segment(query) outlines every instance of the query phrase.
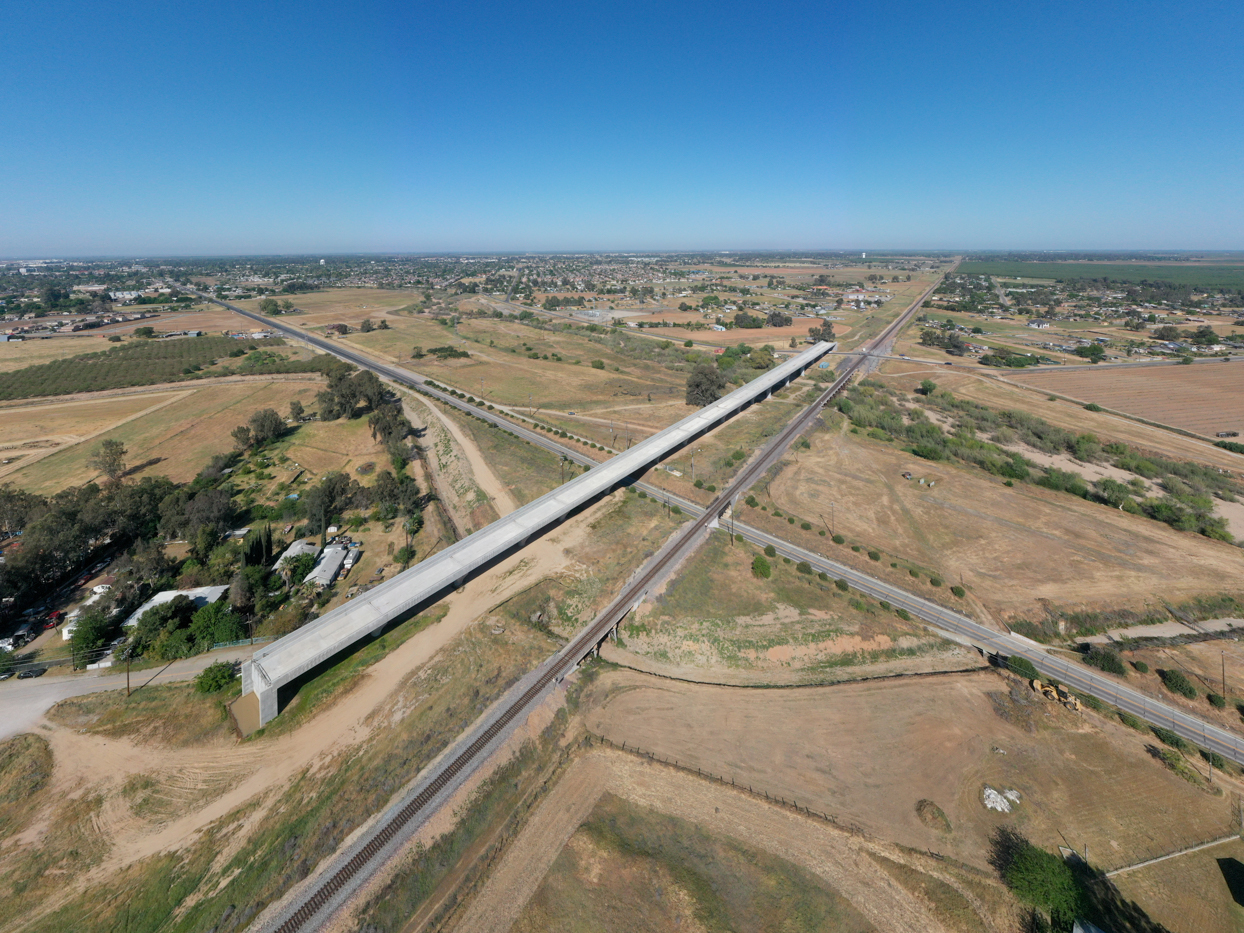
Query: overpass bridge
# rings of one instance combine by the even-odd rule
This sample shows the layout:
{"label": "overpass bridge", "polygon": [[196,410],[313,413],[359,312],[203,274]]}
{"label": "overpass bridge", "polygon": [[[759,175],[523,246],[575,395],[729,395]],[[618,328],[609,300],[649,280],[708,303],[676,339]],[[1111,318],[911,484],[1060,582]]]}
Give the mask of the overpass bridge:
{"label": "overpass bridge", "polygon": [[639,474],[755,402],[763,400],[791,382],[836,346],[822,341],[729,394],[551,492],[535,500],[384,583],[258,651],[242,666],[243,702],[257,702],[259,726],[271,722],[303,678],[363,640],[420,611],[604,495],[633,481]]}

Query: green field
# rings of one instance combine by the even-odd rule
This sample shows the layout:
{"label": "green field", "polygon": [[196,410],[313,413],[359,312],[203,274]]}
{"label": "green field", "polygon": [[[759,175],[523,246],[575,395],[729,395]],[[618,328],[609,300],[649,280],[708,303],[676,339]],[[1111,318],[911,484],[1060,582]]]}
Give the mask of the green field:
{"label": "green field", "polygon": [[964,261],[957,271],[961,274],[984,275],[1013,278],[1030,278],[1058,280],[1107,278],[1113,281],[1137,283],[1144,281],[1221,288],[1244,288],[1244,265],[1207,265],[1187,263],[1158,264],[1154,263],[1033,262],[1015,261]]}

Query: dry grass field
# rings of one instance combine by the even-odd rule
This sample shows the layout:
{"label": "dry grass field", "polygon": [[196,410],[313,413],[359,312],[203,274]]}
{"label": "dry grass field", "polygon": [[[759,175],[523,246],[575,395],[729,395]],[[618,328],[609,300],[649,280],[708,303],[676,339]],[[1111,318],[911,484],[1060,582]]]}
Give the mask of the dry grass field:
{"label": "dry grass field", "polygon": [[820,819],[766,802],[764,798],[640,756],[597,746],[577,758],[565,771],[450,928],[461,933],[549,930],[649,930],[827,931],[920,930],[932,933],[975,933],[1016,928],[1015,903],[991,876],[894,845],[853,835]]}
{"label": "dry grass field", "polygon": [[[154,392],[107,398],[108,406],[152,399],[137,417],[98,424],[92,440],[68,442],[35,463],[30,456],[13,464],[14,469],[2,478],[30,491],[48,494],[71,485],[79,485],[98,477],[86,464],[97,444],[90,441],[106,438],[120,440],[128,449],[127,462],[132,466],[155,461],[135,475],[166,475],[177,482],[192,479],[214,455],[232,450],[231,430],[239,424],[244,424],[255,411],[270,407],[285,415],[290,401],[296,398],[309,407],[323,383],[316,377],[285,377],[280,380],[219,383],[196,383],[183,389],[157,388]],[[81,407],[90,403],[76,401],[66,409],[85,429],[90,409]],[[9,419],[20,419],[29,408],[13,408]],[[107,406],[114,415],[121,412]],[[0,412],[0,424],[6,415]]]}
{"label": "dry grass field", "polygon": [[1021,372],[1010,376],[1013,380],[1043,391],[1054,392],[1210,437],[1219,431],[1231,430],[1244,432],[1244,364],[1232,362],[1095,371],[1051,372]]}
{"label": "dry grass field", "polygon": [[[989,835],[1002,824],[1015,825],[1036,844],[1052,849],[1060,844],[1089,852],[1092,863],[1105,870],[1127,865],[1229,834],[1236,816],[1233,795],[1216,796],[1169,771],[1147,751],[1154,738],[1091,713],[1078,714],[1033,697],[1026,684],[991,671],[779,690],[695,685],[620,670],[603,674],[583,699],[587,728],[616,742],[640,748],[835,816],[841,825],[856,825],[871,837],[944,854],[988,871]],[[1012,813],[999,812],[984,806],[984,787],[1020,793]],[[921,800],[930,800],[945,814],[945,821],[923,819],[916,806]]]}
{"label": "dry grass field", "polygon": [[755,578],[750,568],[757,549],[731,542],[726,532],[716,532],[648,605],[622,626],[623,643],[606,647],[605,658],[630,666],[691,681],[745,684],[822,683],[901,673],[968,669],[983,663],[975,652],[941,640],[919,624],[903,620],[874,601],[839,591],[831,581],[803,574],[780,558],[771,559],[772,575],[767,581]]}
{"label": "dry grass field", "polygon": [[1174,933],[1237,933],[1244,928],[1244,841],[1236,840],[1162,862],[1156,865],[1121,874],[1112,879],[1124,897],[1145,905],[1151,918],[1163,924]]}
{"label": "dry grass field", "polygon": [[90,336],[78,336],[50,337],[46,339],[33,339],[0,343],[0,371],[5,372],[69,357],[82,353],[99,352],[108,348],[109,344],[98,332]]}
{"label": "dry grass field", "polygon": [[[1010,618],[1044,617],[1046,603],[1065,608],[1120,608],[1163,599],[1176,600],[1229,588],[1239,569],[1239,550],[1230,545],[1170,529],[1166,525],[1033,485],[1004,486],[1000,479],[971,468],[922,460],[889,443],[847,432],[839,420],[835,427],[812,434],[810,450],[787,462],[773,481],[754,490],[762,505],[782,511],[781,519],[762,509],[742,509],[746,520],[836,559],[841,559],[924,594],[954,601],[947,591],[930,589],[927,578],[935,571],[949,583],[962,581],[984,611]],[[816,534],[827,523],[851,544],[881,552],[881,562],[873,562]],[[801,520],[813,525],[811,532],[800,529]],[[919,579],[909,576],[908,567],[919,571]]]}
{"label": "dry grass field", "polygon": [[[305,313],[280,317],[280,321],[294,323],[301,326],[320,325],[339,322],[353,324],[369,316],[375,318],[382,312],[402,308],[421,301],[422,290],[407,290],[360,288],[339,288],[291,296],[277,296],[281,298],[289,298],[299,310]],[[261,299],[250,299],[233,302],[240,307],[258,312]]]}

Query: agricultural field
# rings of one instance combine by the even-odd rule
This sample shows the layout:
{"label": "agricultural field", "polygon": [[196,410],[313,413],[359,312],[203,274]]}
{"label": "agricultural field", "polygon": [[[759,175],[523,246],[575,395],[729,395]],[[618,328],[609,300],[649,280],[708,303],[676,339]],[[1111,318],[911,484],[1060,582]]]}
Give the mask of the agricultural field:
{"label": "agricultural field", "polygon": [[[947,461],[931,462],[912,455],[896,444],[852,432],[836,417],[810,437],[811,449],[785,461],[775,476],[752,490],[759,507],[742,507],[742,519],[837,560],[844,560],[890,581],[988,618],[1021,619],[1044,618],[1049,608],[1116,609],[1166,599],[1175,601],[1222,590],[1238,569],[1239,551],[1231,545],[1172,530],[1164,524],[1031,484],[1004,485],[1001,478]],[[943,588],[929,585],[936,576],[948,585],[963,582],[968,598],[958,601]],[[846,539],[840,547],[817,533],[826,526]],[[877,552],[877,561],[866,559],[868,550]]]}
{"label": "agricultural field", "polygon": [[1219,288],[1244,288],[1244,265],[1227,263],[1187,262],[1158,263],[1152,262],[1122,263],[1092,262],[963,261],[957,271],[962,274],[1015,278],[1058,280],[1109,278],[1112,282],[1131,283],[1162,281],[1180,285],[1205,286]]}
{"label": "agricultural field", "polygon": [[[25,406],[0,409],[0,424],[8,423],[7,444],[22,443],[20,423],[26,417],[32,433],[45,434],[40,425],[62,428],[61,443],[40,458],[41,451],[30,452],[7,467],[0,467],[0,478],[32,492],[50,494],[71,485],[80,485],[98,476],[87,464],[97,444],[92,441],[106,437],[123,442],[128,449],[127,462],[135,470],[131,476],[166,475],[177,482],[191,480],[214,455],[231,451],[230,431],[260,409],[273,408],[284,415],[295,398],[308,407],[323,384],[319,377],[287,376],[277,381],[197,382],[153,392],[115,397],[99,403],[113,422],[93,421],[92,402],[57,403],[34,407]],[[44,411],[57,420],[33,419]],[[129,408],[147,402],[138,412]]]}
{"label": "agricultural field", "polygon": [[[378,317],[381,313],[405,308],[422,302],[422,290],[359,288],[337,288],[291,296],[278,296],[292,301],[300,313],[279,316],[281,323],[294,323],[300,326],[319,326],[335,323],[344,323],[354,326],[366,317]],[[247,299],[234,302],[237,306],[258,313],[261,299]]]}
{"label": "agricultural field", "polygon": [[1056,393],[1213,438],[1215,432],[1232,430],[1244,433],[1244,364],[1232,362],[1098,371],[1052,372],[1019,372],[1008,374],[1009,378],[1038,390]]}
{"label": "agricultural field", "polygon": [[56,360],[107,349],[110,344],[97,332],[89,336],[60,336],[0,343],[0,372],[6,372]]}
{"label": "agricultural field", "polygon": [[604,649],[606,660],[690,681],[743,684],[823,683],[901,673],[970,669],[982,663],[977,653],[941,639],[914,621],[905,621],[875,601],[837,588],[833,581],[802,573],[781,558],[768,558],[772,576],[758,580],[751,569],[760,550],[731,541],[727,532],[717,531],[664,588],[622,626],[622,643]]}
{"label": "agricultural field", "polygon": [[[1107,871],[1230,834],[1236,818],[1233,796],[1215,793],[1205,783],[1206,765],[1195,753],[1186,763],[1195,781],[1177,775],[1149,753],[1154,734],[1130,729],[1107,715],[1074,712],[1034,696],[1026,682],[990,671],[775,690],[680,683],[628,671],[604,672],[584,697],[586,727],[614,742],[678,762],[829,814],[843,826],[858,826],[868,837],[943,854],[987,872],[991,832],[1005,824],[1018,825],[1034,843],[1052,850],[1061,844],[1082,851],[1087,844],[1092,864]],[[988,807],[985,789],[1015,791],[1009,812]],[[1238,776],[1225,785],[1235,791]]]}

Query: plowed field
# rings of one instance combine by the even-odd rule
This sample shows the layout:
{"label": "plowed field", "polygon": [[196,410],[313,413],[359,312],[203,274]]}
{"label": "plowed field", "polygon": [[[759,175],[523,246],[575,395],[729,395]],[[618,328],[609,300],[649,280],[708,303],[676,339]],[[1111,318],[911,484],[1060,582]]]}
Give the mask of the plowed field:
{"label": "plowed field", "polygon": [[1244,433],[1244,405],[1240,402],[1244,391],[1244,364],[1233,362],[1178,366],[1060,372],[1019,373],[1009,378],[1045,391],[1052,391],[1123,412],[1211,437],[1217,432],[1232,430]]}

